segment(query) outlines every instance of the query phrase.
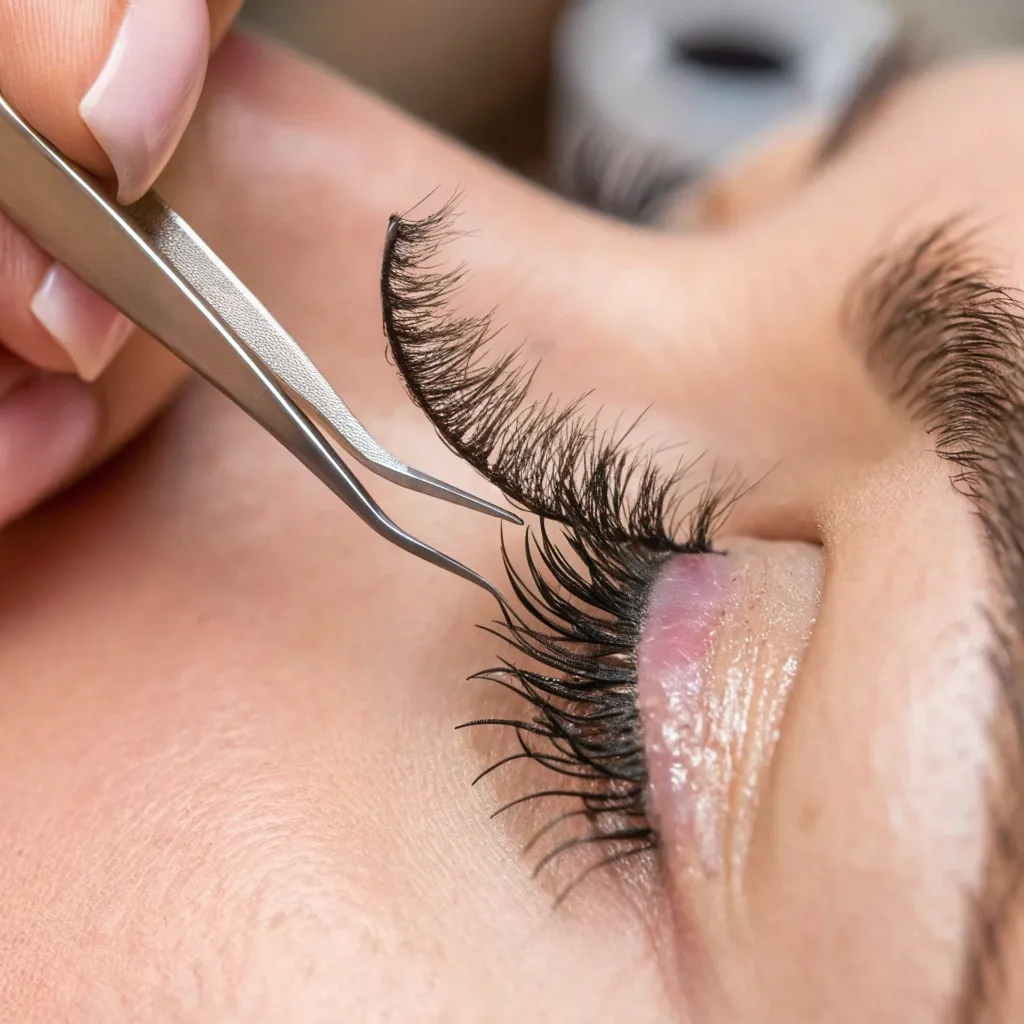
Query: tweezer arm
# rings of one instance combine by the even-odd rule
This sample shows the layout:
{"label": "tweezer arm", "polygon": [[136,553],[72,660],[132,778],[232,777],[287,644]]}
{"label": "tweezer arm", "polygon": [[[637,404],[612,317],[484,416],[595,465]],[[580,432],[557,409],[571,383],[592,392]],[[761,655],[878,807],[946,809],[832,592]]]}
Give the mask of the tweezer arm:
{"label": "tweezer arm", "polygon": [[227,395],[298,456],[318,477],[325,453],[308,422],[244,348],[175,274],[171,273],[124,213],[109,200],[96,182],[44,145],[4,99],[0,99],[0,208],[57,259],[70,267],[87,283]]}
{"label": "tweezer arm", "polygon": [[208,247],[186,222],[164,203],[156,193],[151,192],[124,210],[124,216],[168,266],[193,288],[208,306],[290,391],[316,411],[350,452],[375,471],[404,485],[407,467],[379,445],[350,411],[312,361],[250,291]]}
{"label": "tweezer arm", "polygon": [[[232,398],[240,397],[233,387],[252,376],[251,352],[286,386],[323,416],[343,443],[362,461],[398,476],[407,468],[378,445],[338,397],[314,364],[182,219],[152,191],[127,208],[111,202],[100,184],[68,161],[28,126],[0,95],[0,207],[50,252],[135,322]],[[264,411],[273,417],[278,410],[259,404],[246,410],[262,421]],[[252,387],[252,401],[259,403],[260,387]]]}
{"label": "tweezer arm", "polygon": [[[187,254],[205,251],[218,264],[185,224],[152,193],[128,208],[114,204],[97,181],[70,162],[38,135],[0,94],[0,208],[48,252],[220,390],[277,439],[375,531],[408,552],[496,593],[482,577],[403,531],[386,516],[322,434],[254,356],[189,281]],[[224,276],[225,288],[234,285]]]}
{"label": "tweezer arm", "polygon": [[83,280],[232,399],[300,457],[307,453],[311,470],[322,456],[305,422],[262,367],[167,264],[128,217],[132,209],[115,206],[100,185],[42,140],[0,95],[0,208],[56,259],[70,267]]}
{"label": "tweezer arm", "polygon": [[360,423],[305,352],[246,287],[187,224],[152,191],[122,212],[126,219],[167,268],[184,280],[205,304],[289,391],[306,405],[346,450],[374,473],[406,488],[521,525],[519,517],[482,499],[406,465],[381,446]]}

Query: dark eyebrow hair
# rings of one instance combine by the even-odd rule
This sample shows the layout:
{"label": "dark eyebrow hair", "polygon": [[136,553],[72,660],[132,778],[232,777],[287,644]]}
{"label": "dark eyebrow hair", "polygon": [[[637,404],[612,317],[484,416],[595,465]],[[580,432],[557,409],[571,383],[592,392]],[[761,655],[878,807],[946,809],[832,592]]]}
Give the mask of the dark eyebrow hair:
{"label": "dark eyebrow hair", "polygon": [[886,104],[900,86],[922,73],[935,63],[937,54],[923,34],[905,26],[887,42],[868,65],[856,88],[826,134],[817,152],[812,167],[819,167],[838,157],[884,109]]}
{"label": "dark eyebrow hair", "polygon": [[991,726],[995,763],[989,786],[990,828],[985,876],[976,895],[954,1020],[974,1021],[1003,996],[1003,948],[1024,882],[1024,302],[1020,293],[996,283],[997,276],[977,254],[977,234],[962,220],[952,220],[926,231],[870,265],[852,290],[847,311],[856,336],[865,344],[868,369],[876,383],[928,431],[938,455],[950,464],[952,484],[972,501],[987,548],[996,586],[989,616],[993,641],[989,654],[1001,698]]}

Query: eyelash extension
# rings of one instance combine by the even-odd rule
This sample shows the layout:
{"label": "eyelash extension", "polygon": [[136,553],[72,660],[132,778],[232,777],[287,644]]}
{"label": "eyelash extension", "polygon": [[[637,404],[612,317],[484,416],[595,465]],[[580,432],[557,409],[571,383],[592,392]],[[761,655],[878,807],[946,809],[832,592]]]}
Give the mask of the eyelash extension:
{"label": "eyelash extension", "polygon": [[657,221],[667,202],[698,180],[702,174],[693,166],[674,164],[658,153],[638,154],[618,151],[614,145],[594,130],[583,135],[572,151],[561,191],[569,198],[611,216],[634,224],[649,225]]}
{"label": "eyelash extension", "polygon": [[[495,335],[490,318],[457,317],[448,312],[450,299],[463,281],[466,268],[438,271],[438,251],[453,234],[451,204],[419,222],[392,216],[388,229],[381,280],[384,327],[390,351],[414,402],[423,409],[448,447],[494,483],[519,507],[540,517],[538,531],[526,530],[524,572],[514,566],[502,534],[502,555],[511,588],[523,611],[503,606],[503,621],[488,628],[528,662],[526,666],[507,659],[471,678],[491,681],[517,694],[528,707],[523,719],[479,719],[459,727],[502,727],[514,733],[518,751],[492,764],[474,783],[507,764],[523,760],[544,766],[558,777],[556,784],[507,802],[494,816],[531,801],[569,798],[579,805],[552,817],[526,845],[530,853],[546,838],[550,845],[535,864],[535,875],[571,849],[595,847],[600,851],[555,897],[558,906],[581,881],[598,869],[657,848],[658,837],[646,810],[647,771],[637,699],[636,656],[648,596],[661,564],[672,553],[707,553],[726,503],[726,491],[706,492],[695,505],[684,542],[674,540],[686,491],[680,487],[688,466],[666,473],[629,441],[634,426],[616,434],[599,432],[595,418],[582,412],[582,398],[561,409],[552,398],[530,400],[534,371],[525,367],[519,349],[489,362],[483,352]],[[559,828],[581,820],[590,828],[555,842]]]}

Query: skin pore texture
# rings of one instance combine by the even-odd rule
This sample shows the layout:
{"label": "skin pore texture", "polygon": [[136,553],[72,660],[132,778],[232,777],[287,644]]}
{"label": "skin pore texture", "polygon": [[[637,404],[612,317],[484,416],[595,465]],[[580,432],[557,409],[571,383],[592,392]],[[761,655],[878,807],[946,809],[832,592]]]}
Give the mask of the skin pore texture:
{"label": "skin pore texture", "polygon": [[[290,456],[211,389],[191,384],[160,423],[112,465],[0,537],[0,574],[19,583],[0,596],[0,1018],[21,1021],[332,1021],[891,1022],[948,1020],[962,982],[972,901],[986,863],[990,717],[998,702],[987,659],[990,574],[972,510],[921,428],[881,399],[844,320],[844,300],[866,262],[905,236],[962,213],[980,225],[975,244],[1007,285],[1024,282],[1023,63],[1011,59],[940,71],[909,84],[832,165],[731,204],[744,218],[704,231],[688,206],[686,234],[644,232],[565,205],[273,46],[234,36],[215,59],[197,120],[160,188],[301,342],[379,440],[407,462],[496,501],[502,499],[436,439],[384,357],[378,276],[388,215],[460,190],[460,228],[449,255],[472,266],[456,305],[474,313],[497,307],[508,343],[543,361],[535,386],[568,402],[584,392],[627,422],[651,406],[642,433],[755,481],[726,523],[748,575],[724,628],[736,654],[710,660],[716,686],[730,664],[759,665],[771,645],[800,660],[738,759],[744,782],[713,787],[733,858],[710,866],[668,826],[660,882],[598,872],[555,912],[551,898],[573,873],[568,863],[535,881],[522,847],[545,817],[535,808],[488,821],[490,811],[531,786],[514,768],[468,786],[509,744],[501,733],[453,728],[470,719],[521,713],[511,695],[466,677],[496,662],[498,640],[473,626],[496,617],[488,595],[377,540]],[[371,490],[399,523],[504,586],[497,522],[369,480]],[[798,599],[777,611],[785,585],[758,582],[761,549],[803,576]],[[1003,1000],[1007,1020],[1024,1012],[1011,933]],[[166,357],[135,348],[112,373],[146,375]]]}

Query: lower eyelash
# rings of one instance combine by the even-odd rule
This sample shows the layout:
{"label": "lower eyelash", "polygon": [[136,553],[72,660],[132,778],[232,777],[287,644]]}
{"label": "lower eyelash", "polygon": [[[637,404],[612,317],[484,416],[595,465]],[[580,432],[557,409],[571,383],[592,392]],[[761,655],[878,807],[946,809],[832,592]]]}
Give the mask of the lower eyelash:
{"label": "lower eyelash", "polygon": [[[528,706],[524,718],[476,720],[459,728],[490,726],[512,731],[518,751],[492,765],[475,781],[510,763],[527,761],[551,770],[558,784],[507,802],[495,815],[527,802],[547,799],[576,800],[579,805],[550,819],[527,844],[528,853],[548,841],[535,866],[535,874],[574,849],[599,847],[601,851],[555,898],[560,904],[582,879],[602,867],[656,848],[659,841],[646,809],[647,772],[637,695],[636,656],[647,600],[662,563],[673,553],[710,553],[713,534],[735,491],[733,487],[714,488],[697,501],[682,542],[675,539],[683,501],[690,495],[681,487],[688,467],[665,473],[651,455],[630,444],[632,427],[616,435],[599,432],[595,418],[582,412],[582,399],[560,408],[552,399],[530,400],[532,375],[515,351],[489,363],[483,353],[494,334],[489,319],[453,317],[447,307],[466,270],[436,271],[437,254],[451,231],[452,203],[420,222],[392,217],[384,252],[381,287],[385,331],[393,358],[414,401],[425,411],[444,441],[523,509],[540,517],[538,531],[526,530],[525,571],[515,568],[503,534],[502,551],[509,582],[521,612],[504,603],[503,620],[489,629],[521,656],[475,675],[512,691]],[[588,830],[558,840],[561,827],[584,821]]]}

